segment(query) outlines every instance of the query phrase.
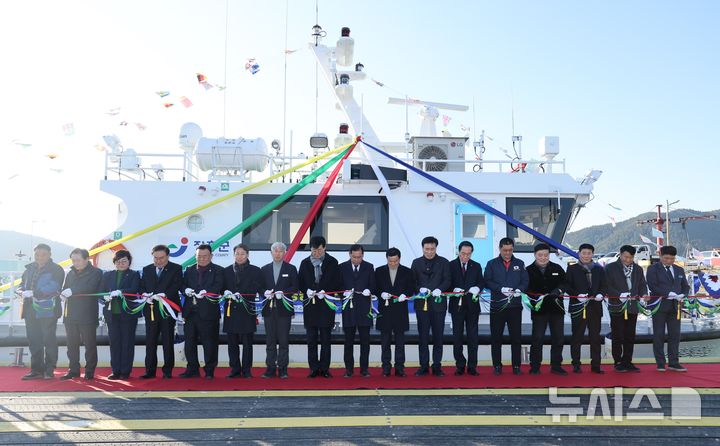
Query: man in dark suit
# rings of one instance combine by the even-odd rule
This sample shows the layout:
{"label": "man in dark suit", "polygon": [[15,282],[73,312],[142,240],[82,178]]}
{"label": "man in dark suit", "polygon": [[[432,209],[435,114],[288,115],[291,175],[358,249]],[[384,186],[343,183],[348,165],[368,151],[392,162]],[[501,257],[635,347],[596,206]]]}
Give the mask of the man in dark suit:
{"label": "man in dark suit", "polygon": [[287,249],[285,244],[276,241],[271,247],[272,262],[262,267],[261,273],[265,290],[263,295],[267,299],[262,311],[266,335],[266,370],[263,374],[262,378],[269,378],[277,375],[283,379],[288,378],[287,368],[289,361],[289,334],[291,326],[291,320],[294,315],[294,306],[283,299],[290,299],[298,290],[298,274],[295,266],[283,261]]}
{"label": "man in dark suit", "polygon": [[606,286],[606,291],[608,295],[608,309],[610,313],[611,321],[612,353],[614,361],[614,369],[618,372],[640,372],[639,368],[632,363],[632,359],[634,348],[639,299],[647,296],[647,285],[642,269],[634,260],[636,248],[629,245],[625,245],[620,248],[619,260],[610,263],[605,266]]}
{"label": "man in dark suit", "polygon": [[[223,314],[223,332],[227,334],[227,343],[230,371],[227,378],[236,378],[241,377],[252,378],[253,350],[254,333],[257,329],[257,317],[255,313],[255,297],[264,291],[264,282],[260,268],[249,263],[249,247],[242,243],[233,247],[234,263],[224,269],[226,291],[225,310]],[[242,360],[240,358],[240,346],[242,342]]]}
{"label": "man in dark suit", "polygon": [[430,371],[429,342],[431,329],[433,338],[432,367],[432,375],[437,376],[444,376],[442,369],[443,340],[447,302],[442,293],[449,290],[451,280],[448,260],[437,254],[438,239],[429,235],[422,240],[423,256],[413,260],[411,267],[419,293],[426,296],[426,299],[414,301],[419,337],[419,342],[418,346],[420,367],[414,375],[419,376],[427,375]]}
{"label": "man in dark suit", "polygon": [[[471,258],[474,248],[471,242],[463,241],[458,245],[458,257],[449,263],[451,278],[451,285],[454,293],[462,293],[460,297],[451,297],[449,304],[449,310],[453,323],[453,350],[456,367],[455,375],[459,376],[464,374],[467,365],[467,373],[474,376],[478,375],[477,368],[478,338],[478,323],[481,310],[478,296],[481,290],[485,287],[482,266]],[[463,353],[463,336],[466,332],[468,355],[467,361]]]}
{"label": "man in dark suit", "polygon": [[162,341],[164,363],[162,367],[163,378],[171,378],[175,360],[174,351],[175,319],[169,316],[163,319],[159,310],[160,300],[154,299],[153,296],[160,298],[164,296],[179,307],[180,303],[179,291],[183,283],[181,266],[169,261],[169,248],[164,245],[158,245],[152,248],[153,263],[143,268],[141,280],[141,291],[146,298],[153,299],[146,304],[143,310],[143,315],[145,319],[146,343],[145,372],[140,378],[145,379],[155,378],[157,366],[157,348],[160,337]]}
{"label": "man in dark suit", "polygon": [[[336,310],[332,309],[325,300],[325,291],[338,291],[342,289],[342,277],[337,260],[326,252],[326,239],[321,236],[312,236],[309,242],[311,254],[301,262],[298,274],[300,289],[305,291],[305,298],[310,301],[304,308],[304,324],[307,333],[309,377],[322,376],[328,378],[333,377],[329,371],[331,359],[331,332],[334,326]],[[320,354],[318,358],[318,340],[320,344]]]}
{"label": "man in dark suit", "polygon": [[197,347],[198,338],[203,346],[205,364],[204,369],[206,379],[212,379],[218,362],[219,324],[220,316],[219,305],[208,299],[207,293],[218,295],[222,294],[224,289],[224,272],[222,267],[212,263],[212,247],[207,244],[200,244],[196,250],[196,258],[197,264],[187,268],[184,277],[185,297],[183,309],[185,344],[185,353],[187,360],[187,369],[178,376],[182,378],[200,377]]}
{"label": "man in dark suit", "polygon": [[506,324],[511,343],[511,359],[513,374],[518,375],[522,374],[520,367],[522,308],[521,293],[527,289],[529,279],[524,263],[513,255],[514,249],[514,243],[513,239],[506,237],[499,241],[499,256],[488,261],[485,269],[484,276],[486,287],[491,290],[490,320],[491,340],[491,354],[495,375],[500,375],[502,371],[502,342]]}
{"label": "man in dark suit", "polygon": [[579,248],[579,263],[571,265],[567,268],[565,291],[572,296],[577,296],[570,299],[568,308],[572,316],[572,329],[571,354],[574,373],[581,373],[581,348],[586,329],[589,337],[591,360],[591,372],[599,374],[605,373],[601,368],[600,357],[602,338],[600,333],[603,310],[602,302],[604,298],[606,282],[604,269],[598,264],[593,261],[594,247],[589,244],[581,244]]}
{"label": "man in dark suit", "polygon": [[379,294],[382,300],[378,305],[380,314],[377,321],[377,327],[381,332],[381,356],[383,376],[390,376],[391,366],[391,341],[394,336],[395,356],[395,375],[399,377],[407,376],[404,370],[405,358],[405,332],[409,330],[408,298],[414,294],[416,287],[413,273],[410,268],[400,265],[401,251],[393,247],[386,251],[387,264],[377,268],[375,272],[376,294]]}
{"label": "man in dark suit", "polygon": [[674,264],[677,253],[675,246],[663,246],[660,250],[660,262],[651,265],[647,270],[647,282],[651,296],[659,296],[649,302],[649,306],[660,305],[659,310],[653,314],[653,350],[658,371],[664,372],[666,368],[664,345],[666,329],[667,327],[667,369],[678,372],[684,372],[688,370],[679,363],[679,351],[681,316],[680,311],[683,298],[689,294],[689,286],[684,269]]}
{"label": "man in dark suit", "polygon": [[69,371],[59,379],[64,380],[80,377],[80,343],[85,346],[85,380],[93,380],[98,359],[96,335],[98,323],[99,306],[97,297],[81,296],[100,293],[102,284],[102,271],[89,263],[89,253],[86,249],[76,248],[71,253],[72,266],[66,277],[61,296],[65,301],[64,322],[67,338],[67,352],[69,363]]}
{"label": "man in dark suit", "polygon": [[[535,261],[527,267],[529,281],[528,292],[530,303],[534,306],[541,305],[536,311],[532,311],[532,341],[530,353],[530,361],[531,365],[530,374],[539,374],[542,361],[542,354],[545,334],[549,324],[551,340],[551,373],[564,376],[568,374],[562,367],[562,352],[564,345],[564,306],[562,285],[563,287],[566,277],[565,272],[561,266],[549,260],[550,246],[544,243],[538,243],[534,249]],[[541,302],[540,296],[544,296]]]}
{"label": "man in dark suit", "polygon": [[342,311],[343,329],[345,335],[344,344],[344,360],[346,369],[344,377],[351,377],[354,372],[354,343],[356,330],[360,335],[360,374],[364,377],[371,376],[368,369],[370,346],[370,330],[373,324],[371,311],[372,305],[372,293],[375,288],[375,273],[373,264],[363,260],[364,250],[363,245],[355,244],[350,247],[349,254],[350,259],[340,265],[343,282],[343,289],[349,302],[345,303]]}

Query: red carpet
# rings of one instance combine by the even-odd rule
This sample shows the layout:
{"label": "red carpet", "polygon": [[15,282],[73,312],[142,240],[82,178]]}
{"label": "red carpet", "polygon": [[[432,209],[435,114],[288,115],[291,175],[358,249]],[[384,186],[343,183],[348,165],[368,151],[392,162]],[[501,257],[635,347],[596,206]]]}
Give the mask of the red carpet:
{"label": "red carpet", "polygon": [[85,391],[169,391],[270,390],[295,390],[402,389],[477,388],[535,388],[558,387],[648,387],[660,388],[675,387],[695,387],[720,388],[720,364],[704,364],[686,364],[688,372],[684,373],[670,372],[657,372],[654,365],[639,365],[642,373],[615,373],[609,365],[604,366],[605,375],[591,374],[588,366],[583,366],[583,373],[560,376],[550,374],[548,366],[543,366],[541,375],[529,375],[527,366],[523,367],[524,375],[513,376],[509,367],[505,367],[503,375],[493,376],[491,367],[479,367],[480,376],[453,376],[454,367],[445,367],[446,377],[413,377],[414,369],[407,369],[408,378],[382,377],[380,369],[371,369],[372,377],[364,378],[357,375],[351,378],[343,378],[344,369],[332,369],[333,378],[305,378],[309,370],[302,368],[289,369],[290,378],[282,380],[278,378],[266,379],[259,378],[264,369],[254,369],[252,379],[229,379],[225,377],[229,370],[225,368],[218,369],[214,381],[201,378],[181,379],[176,376],[185,369],[175,369],[173,379],[160,379],[142,380],[136,377],[143,373],[143,369],[135,369],[133,377],[126,381],[110,381],[105,378],[111,372],[106,368],[98,369],[95,380],[75,379],[63,382],[58,379],[65,371],[56,371],[56,379],[24,381],[19,378],[30,370],[24,368],[0,367],[0,392],[62,392]]}

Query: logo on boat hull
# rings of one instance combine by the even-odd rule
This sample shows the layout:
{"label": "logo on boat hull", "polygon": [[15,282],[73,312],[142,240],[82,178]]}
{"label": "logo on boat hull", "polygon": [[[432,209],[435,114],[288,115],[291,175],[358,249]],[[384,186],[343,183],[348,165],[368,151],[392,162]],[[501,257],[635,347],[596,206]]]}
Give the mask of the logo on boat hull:
{"label": "logo on boat hull", "polygon": [[[168,245],[168,247],[171,250],[169,256],[174,258],[175,257],[179,257],[183,255],[187,251],[188,245],[188,238],[183,236],[180,240],[180,245],[179,247],[173,243]],[[174,249],[176,251],[171,251]]]}

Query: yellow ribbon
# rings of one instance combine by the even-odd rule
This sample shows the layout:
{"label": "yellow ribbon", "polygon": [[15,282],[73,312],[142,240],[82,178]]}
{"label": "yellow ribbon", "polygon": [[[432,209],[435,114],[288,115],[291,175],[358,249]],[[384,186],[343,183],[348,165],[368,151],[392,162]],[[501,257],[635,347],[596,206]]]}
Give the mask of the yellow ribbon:
{"label": "yellow ribbon", "polygon": [[624,319],[627,320],[628,318],[628,314],[627,305],[624,310]]}
{"label": "yellow ribbon", "polygon": [[425,299],[423,311],[428,311],[428,301],[427,296]]}
{"label": "yellow ribbon", "polygon": [[151,319],[151,321],[154,321],[154,305],[152,302],[150,305]]}
{"label": "yellow ribbon", "polygon": [[226,317],[230,317],[231,309],[231,301],[228,301],[226,313]]}
{"label": "yellow ribbon", "polygon": [[583,319],[586,319],[586,307],[587,303],[583,308],[583,312],[582,315]]}

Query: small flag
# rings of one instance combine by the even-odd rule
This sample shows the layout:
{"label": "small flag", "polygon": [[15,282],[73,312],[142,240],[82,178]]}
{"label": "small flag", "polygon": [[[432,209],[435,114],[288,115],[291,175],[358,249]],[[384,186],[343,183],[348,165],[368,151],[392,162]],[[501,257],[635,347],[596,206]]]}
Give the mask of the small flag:
{"label": "small flag", "polygon": [[112,116],[114,116],[120,113],[121,107],[114,107],[116,108],[112,108],[105,112],[105,114]]}
{"label": "small flag", "polygon": [[245,69],[251,72],[251,74],[255,74],[260,70],[260,66],[259,65],[255,60],[255,58],[248,58],[246,63],[245,65]]}
{"label": "small flag", "polygon": [[640,239],[645,243],[655,245],[657,244],[650,239],[642,235],[640,235]]}
{"label": "small flag", "polygon": [[155,93],[160,96],[162,98],[167,96],[171,93],[168,91],[159,91]]}
{"label": "small flag", "polygon": [[180,102],[184,107],[188,108],[192,106],[193,104],[187,97],[183,96],[180,98]]}
{"label": "small flag", "polygon": [[446,127],[449,123],[451,119],[452,118],[446,115],[443,115],[442,118],[443,126]]}
{"label": "small flag", "polygon": [[664,239],[664,235],[662,232],[655,228],[651,228],[652,233],[653,237]]}
{"label": "small flag", "polygon": [[166,108],[169,108],[173,106],[175,104],[171,103],[165,103],[162,105]]}
{"label": "small flag", "polygon": [[381,82],[374,79],[371,80],[377,85],[384,88],[385,84]]}
{"label": "small flag", "polygon": [[138,130],[142,131],[146,130],[147,127],[144,124],[137,122],[135,124]]}
{"label": "small flag", "polygon": [[609,216],[609,218],[611,222],[611,224],[613,228],[616,227],[616,222],[615,218],[614,218],[611,216]]}

